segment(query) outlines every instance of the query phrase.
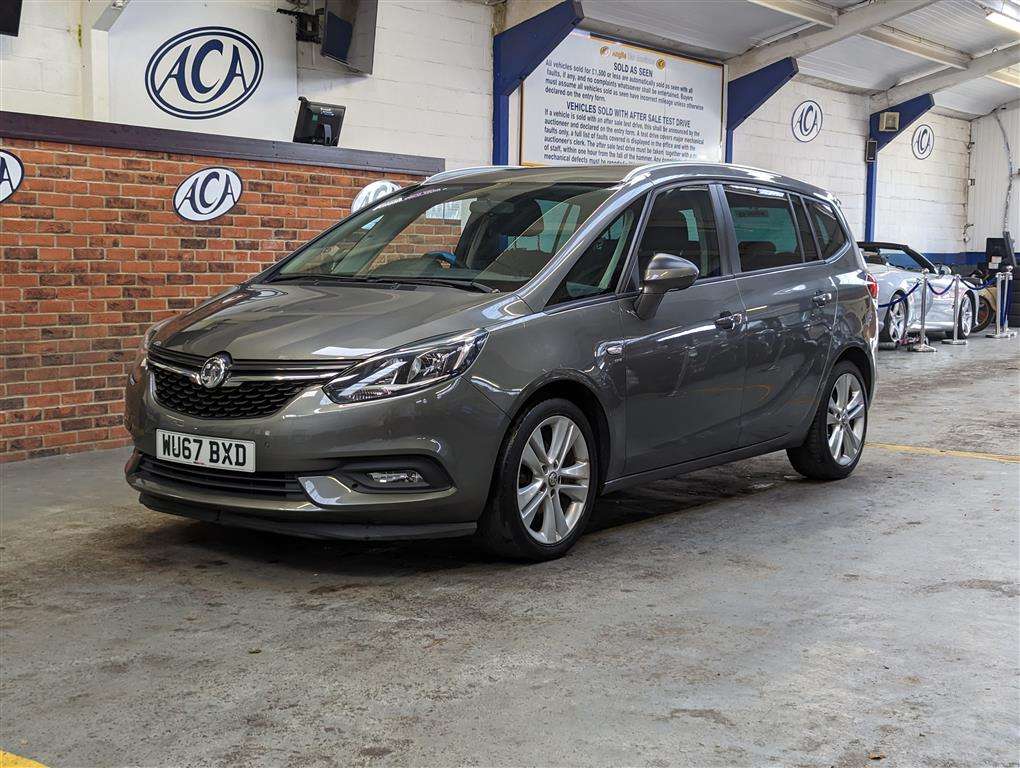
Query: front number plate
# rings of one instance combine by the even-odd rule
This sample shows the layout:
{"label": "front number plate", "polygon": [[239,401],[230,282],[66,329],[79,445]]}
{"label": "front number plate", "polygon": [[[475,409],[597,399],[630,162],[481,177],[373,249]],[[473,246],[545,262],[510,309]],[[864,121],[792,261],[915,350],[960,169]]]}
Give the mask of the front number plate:
{"label": "front number plate", "polygon": [[179,463],[234,471],[255,472],[255,443],[251,441],[243,441],[157,430],[156,435],[156,458]]}

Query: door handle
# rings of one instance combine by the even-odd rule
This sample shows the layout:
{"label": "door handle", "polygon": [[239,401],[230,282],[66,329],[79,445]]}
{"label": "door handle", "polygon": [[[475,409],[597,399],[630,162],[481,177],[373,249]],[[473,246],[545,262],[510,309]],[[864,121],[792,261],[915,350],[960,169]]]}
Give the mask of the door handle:
{"label": "door handle", "polygon": [[716,326],[721,329],[730,330],[734,328],[742,322],[742,316],[740,313],[726,314],[725,313],[721,315],[714,321]]}
{"label": "door handle", "polygon": [[813,302],[816,306],[821,307],[827,305],[833,298],[831,292],[819,292],[814,295],[812,299]]}

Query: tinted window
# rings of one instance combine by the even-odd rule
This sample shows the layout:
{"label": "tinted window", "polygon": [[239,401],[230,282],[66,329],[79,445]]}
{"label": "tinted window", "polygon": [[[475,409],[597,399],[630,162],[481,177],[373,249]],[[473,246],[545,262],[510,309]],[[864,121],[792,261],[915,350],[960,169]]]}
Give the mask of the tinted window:
{"label": "tinted window", "polygon": [[815,261],[819,259],[818,252],[812,230],[808,220],[803,201],[799,198],[794,198],[793,203],[802,245],[805,256],[805,261]]}
{"label": "tinted window", "polygon": [[754,192],[746,192],[727,189],[727,197],[733,220],[742,271],[752,271],[802,263],[796,224],[787,194],[762,190]]}
{"label": "tinted window", "polygon": [[811,212],[821,251],[821,258],[826,259],[837,253],[847,242],[847,238],[835,213],[830,206],[812,201],[808,201],[808,207]]}
{"label": "tinted window", "polygon": [[708,189],[676,188],[656,195],[639,247],[638,255],[639,275],[643,275],[650,260],[656,253],[665,253],[686,258],[699,267],[701,278],[714,277],[722,274],[716,223]]}
{"label": "tinted window", "polygon": [[910,254],[898,249],[893,249],[881,248],[878,253],[886,264],[900,269],[917,272],[921,272],[923,268],[931,268],[930,265],[923,263]]}
{"label": "tinted window", "polygon": [[593,241],[570,270],[555,292],[549,303],[554,304],[574,299],[603,294],[614,291],[624,264],[629,248],[644,202],[644,197],[630,206]]}

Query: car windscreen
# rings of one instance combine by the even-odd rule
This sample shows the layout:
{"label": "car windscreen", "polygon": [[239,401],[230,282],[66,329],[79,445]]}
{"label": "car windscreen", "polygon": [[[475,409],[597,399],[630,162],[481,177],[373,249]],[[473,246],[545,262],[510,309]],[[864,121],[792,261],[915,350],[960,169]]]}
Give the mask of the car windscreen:
{"label": "car windscreen", "polygon": [[273,278],[327,277],[401,282],[423,280],[478,286],[494,290],[514,290],[532,279],[549,261],[577,229],[616,189],[603,184],[517,182],[454,184],[419,187],[386,199],[346,220],[300,250],[282,265]]}

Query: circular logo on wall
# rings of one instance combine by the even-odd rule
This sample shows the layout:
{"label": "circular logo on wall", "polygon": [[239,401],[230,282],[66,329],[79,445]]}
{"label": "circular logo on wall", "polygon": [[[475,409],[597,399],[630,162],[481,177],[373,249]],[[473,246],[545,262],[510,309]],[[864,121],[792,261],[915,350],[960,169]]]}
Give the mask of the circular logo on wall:
{"label": "circular logo on wall", "polygon": [[202,386],[208,389],[214,389],[221,385],[226,379],[230,371],[231,359],[225,351],[207,359],[200,370],[199,377]]}
{"label": "circular logo on wall", "polygon": [[0,203],[14,194],[21,184],[24,177],[24,167],[21,161],[16,155],[4,150],[0,150]]}
{"label": "circular logo on wall", "polygon": [[239,107],[255,92],[261,81],[264,67],[262,53],[253,40],[241,32],[225,27],[200,27],[183,32],[164,42],[151,57],[145,70],[145,83],[149,97],[158,108],[171,115],[187,119],[205,119],[219,116]]}
{"label": "circular logo on wall", "polygon": [[380,180],[371,183],[364,187],[355,197],[351,206],[351,214],[402,188],[393,181],[387,180]]}
{"label": "circular logo on wall", "polygon": [[915,157],[920,160],[927,159],[933,152],[935,140],[934,137],[934,132],[931,126],[927,124],[922,124],[916,128],[913,134],[911,142],[912,150]]}
{"label": "circular logo on wall", "polygon": [[794,137],[801,142],[810,142],[818,135],[822,127],[823,119],[822,109],[816,101],[806,100],[798,105],[794,110],[791,119],[791,126]]}
{"label": "circular logo on wall", "polygon": [[242,182],[237,173],[231,169],[222,167],[211,167],[199,171],[189,176],[178,186],[173,199],[174,208],[181,217],[189,221],[208,221],[224,214],[234,207],[242,194]]}

